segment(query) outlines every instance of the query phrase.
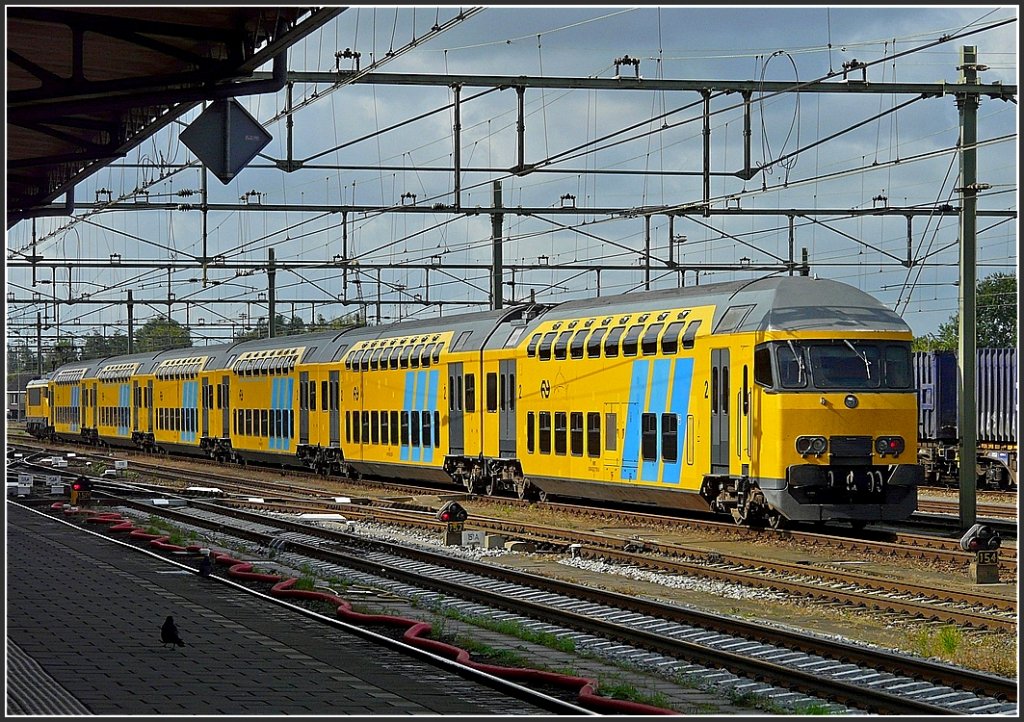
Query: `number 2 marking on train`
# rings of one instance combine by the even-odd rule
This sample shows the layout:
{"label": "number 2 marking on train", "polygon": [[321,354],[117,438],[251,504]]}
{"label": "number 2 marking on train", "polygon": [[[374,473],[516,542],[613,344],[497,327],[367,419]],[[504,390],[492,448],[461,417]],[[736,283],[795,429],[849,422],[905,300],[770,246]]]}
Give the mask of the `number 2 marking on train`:
{"label": "number 2 marking on train", "polygon": [[704,397],[706,400],[709,396],[709,383],[708,381],[704,381]]}

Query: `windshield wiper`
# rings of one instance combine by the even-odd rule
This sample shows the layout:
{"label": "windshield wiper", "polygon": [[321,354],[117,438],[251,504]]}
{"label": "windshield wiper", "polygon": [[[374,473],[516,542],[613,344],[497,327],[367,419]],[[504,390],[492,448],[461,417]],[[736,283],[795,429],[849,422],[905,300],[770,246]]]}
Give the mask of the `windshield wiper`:
{"label": "windshield wiper", "polygon": [[792,341],[790,340],[786,340],[790,350],[798,364],[799,377],[796,381],[801,384],[804,383],[804,376],[806,372],[805,364],[802,353],[798,353]]}
{"label": "windshield wiper", "polygon": [[849,340],[844,339],[844,343],[862,360],[865,366],[867,380],[871,380],[870,369],[870,362],[867,357],[866,353],[863,354],[857,350]]}

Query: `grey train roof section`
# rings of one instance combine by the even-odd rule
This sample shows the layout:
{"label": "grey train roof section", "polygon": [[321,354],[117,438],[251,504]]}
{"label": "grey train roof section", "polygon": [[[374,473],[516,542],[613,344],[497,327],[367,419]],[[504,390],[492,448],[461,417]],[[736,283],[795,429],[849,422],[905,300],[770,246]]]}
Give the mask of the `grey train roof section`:
{"label": "grey train roof section", "polygon": [[[565,302],[550,309],[528,329],[528,334],[541,322],[555,318],[577,318],[628,314],[675,307],[716,305],[712,326],[715,330],[739,332],[763,331],[832,330],[867,331],[910,331],[909,326],[896,314],[870,295],[846,284],[830,280],[799,276],[784,276],[636,293]],[[728,329],[719,329],[722,318],[731,307],[752,306],[739,322]]]}

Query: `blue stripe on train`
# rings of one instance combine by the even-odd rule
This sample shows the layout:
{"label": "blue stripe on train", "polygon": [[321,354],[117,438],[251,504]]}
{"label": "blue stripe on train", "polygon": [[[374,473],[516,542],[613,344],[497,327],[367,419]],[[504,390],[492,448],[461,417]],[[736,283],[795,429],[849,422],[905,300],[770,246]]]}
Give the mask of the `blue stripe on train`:
{"label": "blue stripe on train", "polygon": [[431,437],[428,442],[424,447],[424,456],[423,461],[428,464],[433,462],[433,437],[439,437],[439,430],[433,424],[435,418],[434,412],[437,408],[439,373],[437,370],[431,370],[428,374],[428,385],[426,411],[431,415],[432,422],[432,432]]}
{"label": "blue stripe on train", "polygon": [[675,414],[678,420],[678,426],[676,456],[676,462],[665,462],[662,479],[663,483],[678,484],[680,480],[687,425],[688,408],[689,404],[693,370],[693,359],[684,358],[675,360],[674,365],[671,398],[669,405],[669,412]]}
{"label": "blue stripe on train", "polygon": [[622,455],[621,480],[635,480],[637,476],[637,466],[639,457],[640,435],[640,410],[646,400],[650,361],[634,361],[632,367],[632,375],[626,417]]}
{"label": "blue stripe on train", "polygon": [[[659,445],[662,438],[661,430],[661,414],[664,412],[667,400],[669,375],[672,359],[661,359],[653,362],[653,371],[650,386],[650,391],[646,411],[655,415],[656,435]],[[642,460],[640,478],[643,481],[658,482],[659,462],[660,454],[656,453],[654,460]]]}
{"label": "blue stripe on train", "polygon": [[[411,409],[413,402],[416,371],[407,371],[405,378],[404,397],[402,411],[404,418],[409,419]],[[411,424],[407,428],[406,438],[401,440],[400,455],[400,460],[404,461],[408,461],[410,457],[409,434],[411,434]]]}

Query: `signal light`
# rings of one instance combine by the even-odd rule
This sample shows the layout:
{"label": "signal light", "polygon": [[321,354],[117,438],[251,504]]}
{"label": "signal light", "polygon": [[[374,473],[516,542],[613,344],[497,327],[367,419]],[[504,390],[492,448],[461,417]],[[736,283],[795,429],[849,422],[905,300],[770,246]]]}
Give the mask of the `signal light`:
{"label": "signal light", "polygon": [[875,444],[875,449],[878,455],[882,457],[889,455],[896,457],[900,455],[905,449],[905,443],[903,438],[898,436],[890,437],[877,437]]}
{"label": "signal light", "polygon": [[460,505],[457,502],[451,501],[443,505],[439,510],[436,515],[437,520],[448,523],[460,523],[465,521],[468,517],[468,512]]}
{"label": "signal light", "polygon": [[964,534],[959,543],[962,550],[973,552],[998,549],[1001,544],[1001,537],[989,526],[979,523],[974,525]]}

